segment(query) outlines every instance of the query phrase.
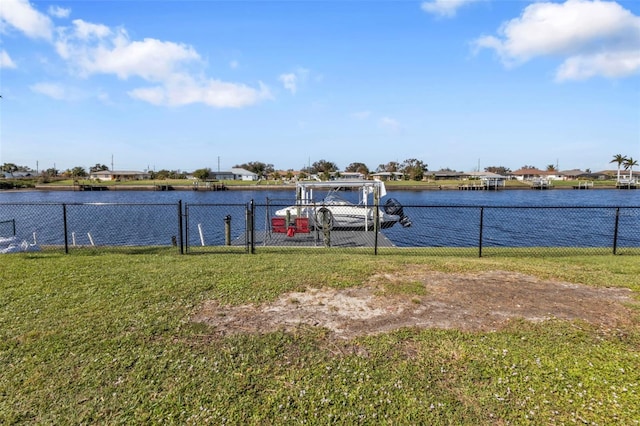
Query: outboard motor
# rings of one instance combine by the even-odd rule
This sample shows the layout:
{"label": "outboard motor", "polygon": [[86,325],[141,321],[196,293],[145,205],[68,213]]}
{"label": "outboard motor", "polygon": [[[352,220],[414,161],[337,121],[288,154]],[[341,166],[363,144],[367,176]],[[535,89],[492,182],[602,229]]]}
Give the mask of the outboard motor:
{"label": "outboard motor", "polygon": [[402,205],[399,201],[394,198],[389,198],[384,205],[384,209],[385,213],[392,215],[396,215],[400,217],[399,223],[404,227],[410,227],[412,224],[409,218],[404,214]]}

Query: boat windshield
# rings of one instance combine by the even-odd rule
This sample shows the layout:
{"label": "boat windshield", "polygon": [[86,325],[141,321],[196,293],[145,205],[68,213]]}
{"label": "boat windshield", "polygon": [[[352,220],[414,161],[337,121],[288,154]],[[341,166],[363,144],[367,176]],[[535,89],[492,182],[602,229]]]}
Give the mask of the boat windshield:
{"label": "boat windshield", "polygon": [[325,203],[340,204],[362,205],[366,204],[361,192],[359,195],[359,199],[357,204],[352,202],[348,200],[342,195],[338,192],[346,189],[342,188],[336,188],[329,191],[325,197],[324,200]]}
{"label": "boat windshield", "polygon": [[330,204],[353,204],[346,200],[341,196],[335,192],[333,191],[332,191],[328,193],[324,199],[324,202]]}

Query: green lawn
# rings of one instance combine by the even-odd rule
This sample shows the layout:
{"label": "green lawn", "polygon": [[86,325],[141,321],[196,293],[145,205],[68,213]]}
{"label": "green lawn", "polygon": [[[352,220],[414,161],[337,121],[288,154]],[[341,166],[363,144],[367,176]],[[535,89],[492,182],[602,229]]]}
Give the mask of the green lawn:
{"label": "green lawn", "polygon": [[[194,182],[192,180],[184,179],[152,180],[135,180],[118,182],[112,181],[102,182],[86,179],[80,179],[77,181],[81,184],[99,185],[112,187],[125,186],[139,186],[170,185],[174,187],[192,187]],[[454,189],[461,185],[476,183],[481,183],[477,180],[431,180],[427,181],[393,181],[385,182],[386,186],[390,188],[399,187],[405,187],[429,189],[436,189],[441,188],[450,189]],[[219,181],[227,186],[242,187],[257,186],[269,186],[282,185],[284,181],[246,181],[234,180],[232,181]],[[580,183],[584,184],[585,180],[575,180],[561,181],[552,181],[553,187],[560,188],[572,188]],[[531,187],[529,183],[516,180],[509,180],[505,183],[507,187],[513,189],[528,189]],[[615,180],[607,180],[605,181],[592,181],[594,188],[615,188]],[[55,186],[72,186],[74,183],[73,179],[67,179],[65,180],[58,180],[46,185]],[[34,181],[29,181],[30,186],[34,184]]]}
{"label": "green lawn", "polygon": [[203,301],[212,298],[229,305],[271,301],[284,292],[322,286],[340,288],[359,286],[373,273],[401,271],[406,265],[423,264],[436,271],[453,272],[504,270],[601,287],[618,286],[640,291],[640,264],[636,256],[613,256],[462,258],[408,254],[384,256],[311,250],[303,254],[275,253],[178,256],[169,251],[152,254],[70,254],[44,253],[4,255],[0,267],[0,424],[288,424],[299,423],[322,424],[639,424],[640,404],[640,311],[624,329],[602,329],[579,322],[552,321],[543,323],[512,322],[504,331],[486,333],[405,329],[388,334],[349,341],[331,340],[323,329],[304,328],[295,333],[278,332],[262,335],[218,336],[213,328],[189,322],[190,313]]}

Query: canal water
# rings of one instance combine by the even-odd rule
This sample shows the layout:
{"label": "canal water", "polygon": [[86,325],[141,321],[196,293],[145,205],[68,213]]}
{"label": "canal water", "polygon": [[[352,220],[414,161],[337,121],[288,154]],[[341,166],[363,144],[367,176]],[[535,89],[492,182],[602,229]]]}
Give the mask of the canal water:
{"label": "canal water", "polygon": [[[593,189],[587,190],[551,189],[553,190],[512,190],[484,191],[428,190],[422,191],[388,190],[387,198],[397,198],[403,205],[412,206],[547,206],[640,206],[640,190]],[[245,203],[252,200],[263,205],[266,199],[292,201],[295,195],[293,186],[290,190],[238,190],[216,191],[64,191],[0,191],[0,203],[94,203],[98,202],[109,203],[174,203],[181,199],[184,203],[229,204]],[[356,194],[344,193],[346,199]]]}
{"label": "canal water", "polygon": [[[508,247],[551,246],[610,247],[618,224],[618,244],[627,247],[640,247],[640,190],[617,190],[613,189],[567,190],[538,190],[466,191],[444,190],[411,191],[389,190],[386,198],[396,198],[413,223],[409,229],[398,225],[382,231],[395,245],[408,247],[477,246],[480,238],[485,246]],[[256,206],[256,229],[266,229],[266,219],[277,207],[291,204],[294,199],[294,187],[289,190],[168,191],[28,191],[0,192],[0,237],[6,235],[8,222],[15,220],[17,237],[36,241],[41,244],[59,244],[64,241],[62,204],[67,204],[67,232],[80,244],[88,244],[87,235],[92,235],[100,244],[115,245],[169,244],[178,231],[177,201],[190,208],[187,232],[190,244],[198,245],[205,238],[207,245],[224,245],[223,221],[226,216],[232,219],[233,238],[241,237],[244,231],[245,205],[253,200]],[[344,192],[343,197],[357,202],[357,193]]]}

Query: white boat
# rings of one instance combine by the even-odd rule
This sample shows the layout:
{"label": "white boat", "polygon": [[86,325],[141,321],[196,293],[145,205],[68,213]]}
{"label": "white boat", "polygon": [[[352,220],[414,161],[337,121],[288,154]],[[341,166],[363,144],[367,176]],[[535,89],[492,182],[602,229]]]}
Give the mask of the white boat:
{"label": "white boat", "polygon": [[[381,201],[386,195],[386,189],[383,181],[371,180],[336,180],[324,182],[305,181],[296,183],[296,200],[294,205],[277,210],[274,215],[279,218],[288,218],[291,224],[298,218],[307,218],[308,225],[317,229],[362,230],[376,230],[376,219],[379,224],[378,228],[389,228],[399,222],[403,227],[411,227],[411,221],[404,213],[401,204],[396,200],[390,197],[383,205]],[[341,195],[341,191],[358,191],[360,200],[357,204],[346,200]],[[326,196],[320,200],[314,199],[314,195],[319,192],[327,192]]]}

